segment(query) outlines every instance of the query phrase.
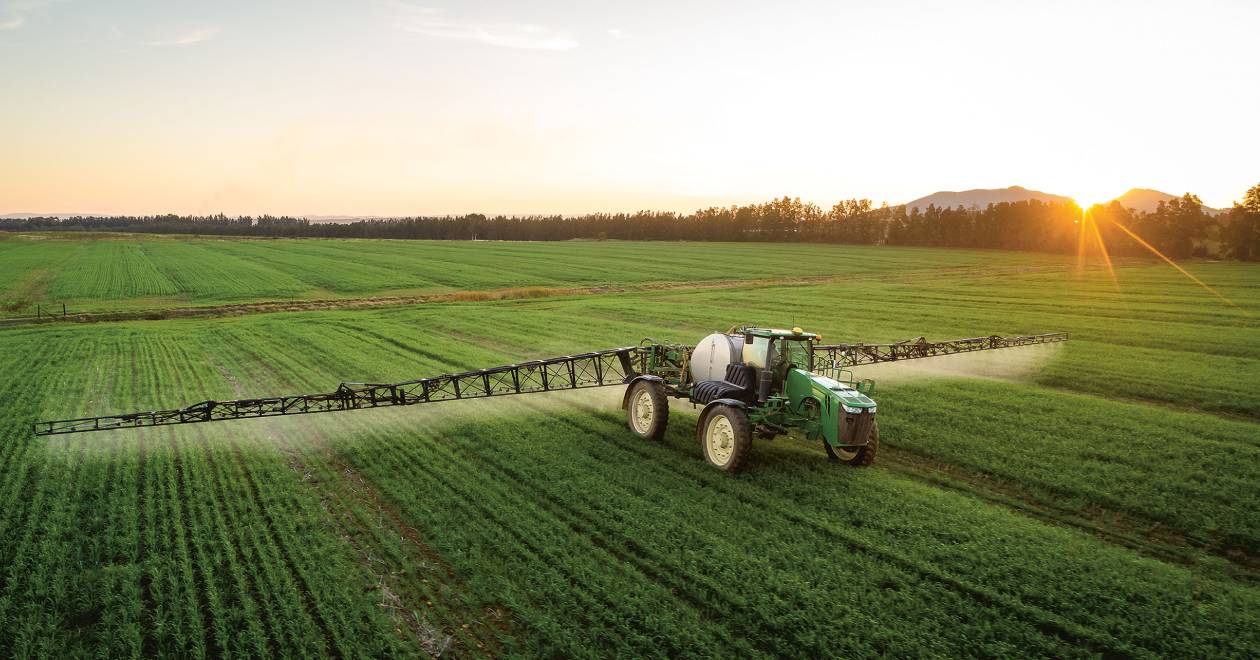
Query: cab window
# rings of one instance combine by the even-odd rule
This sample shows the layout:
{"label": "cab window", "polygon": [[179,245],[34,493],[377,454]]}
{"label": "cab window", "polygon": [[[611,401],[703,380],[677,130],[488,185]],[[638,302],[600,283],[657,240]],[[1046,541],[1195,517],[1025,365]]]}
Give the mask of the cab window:
{"label": "cab window", "polygon": [[784,339],[781,343],[781,354],[785,356],[787,363],[802,369],[812,371],[812,358],[811,341],[795,340]]}

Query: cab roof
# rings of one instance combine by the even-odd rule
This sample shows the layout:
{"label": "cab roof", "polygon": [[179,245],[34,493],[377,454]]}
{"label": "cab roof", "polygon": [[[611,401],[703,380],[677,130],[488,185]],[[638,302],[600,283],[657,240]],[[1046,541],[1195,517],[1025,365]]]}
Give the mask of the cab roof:
{"label": "cab roof", "polygon": [[809,340],[816,340],[822,338],[814,333],[805,332],[799,328],[785,329],[759,328],[745,328],[740,329],[743,334],[750,335],[757,337],[778,338]]}

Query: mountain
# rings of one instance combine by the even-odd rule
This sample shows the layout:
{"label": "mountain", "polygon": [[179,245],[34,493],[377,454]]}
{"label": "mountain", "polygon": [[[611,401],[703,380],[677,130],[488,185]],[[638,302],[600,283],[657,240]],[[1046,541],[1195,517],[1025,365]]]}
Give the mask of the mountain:
{"label": "mountain", "polygon": [[977,189],[962,191],[940,191],[906,203],[907,209],[919,208],[926,209],[930,204],[940,208],[953,208],[961,205],[965,208],[983,208],[991,204],[1022,201],[1033,199],[1044,202],[1059,203],[1073,201],[1070,197],[1062,196],[1024,188],[1020,186],[1013,186],[1002,189]]}
{"label": "mountain", "polygon": [[17,212],[0,215],[0,219],[10,220],[11,219],[21,220],[40,217],[41,218],[54,217],[64,219],[75,217],[109,217],[115,214],[81,213],[48,213],[26,212]]}
{"label": "mountain", "polygon": [[[1180,198],[1177,196],[1151,189],[1133,188],[1116,199],[1122,206],[1126,208],[1149,213],[1155,211],[1159,203]],[[1225,212],[1225,209],[1218,209],[1204,206],[1203,210],[1210,215],[1214,215]]]}
{"label": "mountain", "polygon": [[1133,188],[1114,200],[1119,202],[1123,207],[1145,212],[1152,212],[1156,210],[1159,202],[1166,202],[1173,199],[1177,199],[1177,196],[1151,189]]}
{"label": "mountain", "polygon": [[[1023,201],[1031,199],[1052,203],[1059,202],[1073,202],[1072,198],[1024,188],[1019,185],[1001,189],[977,189],[962,191],[940,191],[906,203],[906,209],[920,208],[925,210],[930,204],[940,208],[955,208],[959,206],[982,209],[991,204]],[[1178,196],[1151,189],[1133,188],[1116,199],[1123,207],[1143,212],[1153,212],[1160,202],[1180,198]],[[1227,210],[1203,206],[1204,211],[1210,215],[1216,215]]]}

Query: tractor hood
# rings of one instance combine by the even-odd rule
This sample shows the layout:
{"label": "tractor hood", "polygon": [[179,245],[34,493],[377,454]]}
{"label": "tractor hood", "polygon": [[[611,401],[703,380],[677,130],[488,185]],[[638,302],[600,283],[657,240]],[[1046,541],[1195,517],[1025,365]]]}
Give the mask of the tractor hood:
{"label": "tractor hood", "polygon": [[[875,401],[848,385],[827,376],[815,374],[810,374],[811,384],[819,398],[830,396],[838,400],[846,409],[860,409],[864,411],[875,412],[876,408]],[[848,412],[857,412],[852,410]]]}
{"label": "tractor hood", "polygon": [[831,447],[863,445],[875,423],[876,402],[847,383],[823,375],[811,373],[801,369],[790,369],[787,376],[785,390],[791,411],[805,418],[801,426],[809,439],[823,438]]}

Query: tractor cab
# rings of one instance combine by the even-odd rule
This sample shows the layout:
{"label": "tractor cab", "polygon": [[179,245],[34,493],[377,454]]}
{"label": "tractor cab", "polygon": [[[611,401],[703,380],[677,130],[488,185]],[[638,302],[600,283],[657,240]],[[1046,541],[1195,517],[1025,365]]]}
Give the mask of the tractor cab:
{"label": "tractor cab", "polygon": [[812,346],[821,336],[796,328],[789,330],[740,327],[725,333],[715,333],[704,338],[692,352],[689,367],[692,385],[691,399],[695,403],[707,403],[722,398],[733,399],[749,404],[763,403],[772,396],[781,392],[788,371],[793,368],[809,371],[813,365]]}
{"label": "tractor cab", "polygon": [[744,342],[742,351],[743,363],[757,370],[758,378],[757,400],[763,402],[773,395],[782,391],[788,371],[794,368],[812,372],[813,362],[813,343],[822,338],[817,334],[804,332],[799,326],[789,330],[753,328],[742,328]]}
{"label": "tractor cab", "polygon": [[741,331],[744,338],[743,357],[744,362],[758,368],[768,367],[775,369],[790,366],[810,370],[813,362],[812,349],[814,342],[822,338],[817,334],[804,332],[801,328],[797,327],[790,330],[750,328],[745,328]]}

